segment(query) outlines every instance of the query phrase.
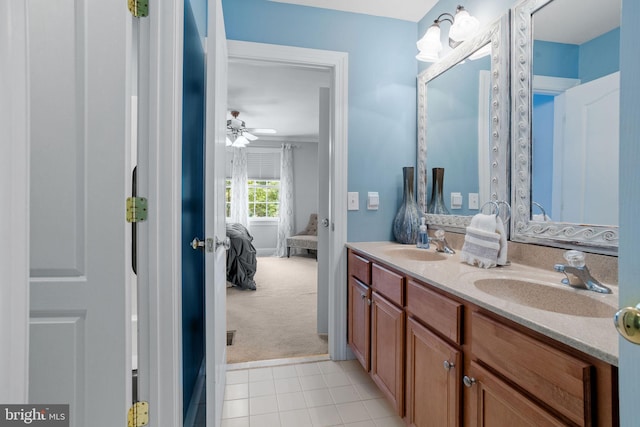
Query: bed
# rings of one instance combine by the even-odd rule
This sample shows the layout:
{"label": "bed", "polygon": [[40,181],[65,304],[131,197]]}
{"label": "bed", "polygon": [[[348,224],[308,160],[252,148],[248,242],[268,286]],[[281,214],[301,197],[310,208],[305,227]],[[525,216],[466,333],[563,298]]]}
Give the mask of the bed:
{"label": "bed", "polygon": [[242,289],[256,290],[256,284],[254,280],[254,276],[257,269],[257,265],[256,250],[252,243],[253,238],[248,231],[242,224],[236,223],[226,223],[226,234],[230,241],[230,247],[227,252],[226,271],[227,281],[233,285]]}

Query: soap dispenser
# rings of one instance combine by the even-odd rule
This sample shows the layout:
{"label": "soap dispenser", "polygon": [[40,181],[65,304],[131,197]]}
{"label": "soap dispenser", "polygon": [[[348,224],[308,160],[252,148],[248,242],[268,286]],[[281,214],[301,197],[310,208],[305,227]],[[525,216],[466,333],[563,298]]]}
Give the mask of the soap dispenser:
{"label": "soap dispenser", "polygon": [[421,219],[421,224],[419,228],[419,232],[417,242],[417,248],[427,249],[430,247],[429,242],[429,238],[427,232],[427,227],[425,222],[426,218],[423,216]]}

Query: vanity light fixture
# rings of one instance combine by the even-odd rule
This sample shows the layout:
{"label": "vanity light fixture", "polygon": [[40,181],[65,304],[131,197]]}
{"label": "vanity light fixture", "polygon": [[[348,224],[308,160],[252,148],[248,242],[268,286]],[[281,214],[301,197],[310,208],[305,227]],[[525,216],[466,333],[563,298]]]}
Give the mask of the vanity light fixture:
{"label": "vanity light fixture", "polygon": [[426,62],[434,62],[439,59],[439,55],[442,50],[440,22],[447,21],[451,23],[451,27],[449,31],[449,46],[455,48],[463,41],[474,35],[478,30],[480,25],[478,19],[470,15],[464,7],[459,5],[456,10],[455,16],[448,13],[442,13],[427,30],[425,34],[417,43],[419,52],[416,58],[421,61]]}

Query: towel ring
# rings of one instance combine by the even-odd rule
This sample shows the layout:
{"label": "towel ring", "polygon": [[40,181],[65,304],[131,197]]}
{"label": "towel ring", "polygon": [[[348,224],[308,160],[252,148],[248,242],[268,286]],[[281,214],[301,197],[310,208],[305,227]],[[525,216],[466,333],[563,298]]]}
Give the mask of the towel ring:
{"label": "towel ring", "polygon": [[487,205],[492,205],[495,207],[496,211],[495,215],[498,216],[500,213],[499,205],[498,202],[494,201],[489,201],[482,205],[482,206],[480,209],[481,212]]}
{"label": "towel ring", "polygon": [[539,208],[542,213],[543,217],[543,218],[546,222],[547,215],[545,210],[542,205],[534,201],[532,201],[532,205],[533,205]]}
{"label": "towel ring", "polygon": [[498,201],[495,203],[507,205],[506,206],[507,208],[506,212],[508,212],[503,220],[506,224],[508,222],[511,216],[511,207],[509,203],[505,201]]}

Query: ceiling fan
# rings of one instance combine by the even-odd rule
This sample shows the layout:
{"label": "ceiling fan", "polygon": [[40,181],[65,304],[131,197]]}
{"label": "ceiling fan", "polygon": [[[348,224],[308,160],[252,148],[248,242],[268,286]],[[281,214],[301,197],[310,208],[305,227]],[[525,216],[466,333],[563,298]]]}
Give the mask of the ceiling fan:
{"label": "ceiling fan", "polygon": [[[249,132],[244,121],[239,119],[238,120],[239,112],[240,111],[234,110],[230,112],[233,118],[228,120],[227,121],[227,133],[226,146],[244,147],[250,143],[250,142],[258,139],[258,137]],[[257,133],[277,133],[274,129],[257,129],[250,129]]]}

